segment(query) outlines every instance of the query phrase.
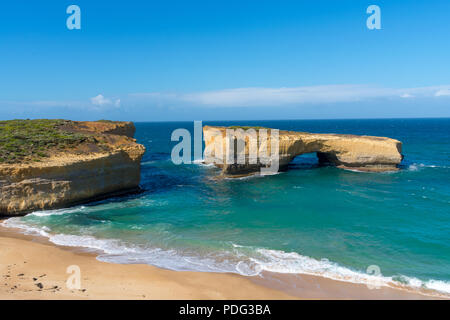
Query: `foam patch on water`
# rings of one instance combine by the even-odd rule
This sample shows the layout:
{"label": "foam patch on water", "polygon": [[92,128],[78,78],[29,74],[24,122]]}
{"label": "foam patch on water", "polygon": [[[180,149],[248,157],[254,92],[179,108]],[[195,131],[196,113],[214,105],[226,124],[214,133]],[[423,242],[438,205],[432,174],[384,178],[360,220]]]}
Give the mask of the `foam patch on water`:
{"label": "foam patch on water", "polygon": [[180,249],[165,249],[130,245],[115,239],[100,239],[90,236],[59,234],[51,234],[50,228],[32,226],[25,223],[19,218],[11,218],[2,222],[3,226],[20,229],[26,234],[43,236],[56,245],[74,247],[81,247],[99,253],[97,260],[113,263],[130,264],[147,264],[167,269],[179,271],[224,272],[237,273],[246,276],[258,276],[264,271],[286,274],[304,274],[323,277],[335,280],[367,285],[375,288],[380,287],[393,287],[411,290],[431,290],[439,294],[450,294],[450,282],[435,280],[423,281],[416,278],[403,276],[395,278],[381,275],[376,275],[354,270],[339,265],[326,259],[319,260],[292,252],[249,247],[231,243],[229,251],[216,252],[200,256],[192,252],[187,252]]}
{"label": "foam patch on water", "polygon": [[192,161],[193,164],[198,165],[204,167],[213,167],[215,166],[214,163],[205,163],[203,159],[196,159]]}
{"label": "foam patch on water", "polygon": [[69,213],[73,213],[78,212],[81,210],[85,209],[85,206],[79,206],[81,207],[76,207],[64,209],[46,210],[33,212],[29,214],[32,215],[40,217],[56,215],[63,215]]}
{"label": "foam patch on water", "polygon": [[144,166],[150,165],[156,163],[156,161],[144,161],[146,162],[141,162],[141,165]]}
{"label": "foam patch on water", "polygon": [[441,166],[429,164],[417,163],[412,163],[407,166],[407,170],[412,171],[418,171],[425,168],[435,168],[446,169],[450,167],[446,166]]}
{"label": "foam patch on water", "polygon": [[125,200],[118,202],[110,202],[110,200],[105,200],[96,202],[96,206],[92,205],[83,206],[85,205],[76,206],[68,208],[60,209],[46,210],[36,211],[28,214],[28,216],[42,217],[57,216],[68,214],[84,214],[108,210],[115,210],[125,208],[130,208],[139,207],[141,208],[146,207],[163,206],[168,203],[165,201],[159,201],[151,199],[145,198],[134,198],[132,199]]}
{"label": "foam patch on water", "polygon": [[247,175],[234,177],[232,176],[228,176],[223,179],[226,180],[235,181],[244,180],[248,180],[260,178],[263,178],[267,176],[274,176],[282,174],[284,172],[268,172],[264,173],[260,172],[254,172],[256,173],[251,173]]}

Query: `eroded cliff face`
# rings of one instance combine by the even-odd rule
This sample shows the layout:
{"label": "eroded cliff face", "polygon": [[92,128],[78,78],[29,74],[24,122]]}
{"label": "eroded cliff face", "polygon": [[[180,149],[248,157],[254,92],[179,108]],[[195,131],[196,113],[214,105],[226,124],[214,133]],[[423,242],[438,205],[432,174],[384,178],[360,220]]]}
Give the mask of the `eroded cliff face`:
{"label": "eroded cliff face", "polygon": [[[402,159],[401,149],[402,145],[400,141],[394,139],[383,137],[349,135],[337,134],[321,134],[287,131],[279,131],[278,143],[279,149],[278,156],[279,170],[285,170],[287,166],[296,156],[307,153],[316,153],[322,165],[332,165],[342,168],[363,171],[377,172],[398,170],[398,165]],[[223,174],[230,175],[239,175],[257,172],[263,167],[267,167],[271,165],[270,161],[262,163],[259,160],[252,164],[249,160],[250,148],[249,135],[237,135],[245,144],[245,163],[238,164],[235,154],[234,164],[221,161],[226,151],[226,128],[206,126],[203,129],[206,149],[211,155],[205,157],[205,162],[215,164],[223,169]],[[259,130],[264,128],[255,128],[257,135],[257,154],[271,155],[272,138],[269,128],[267,141],[259,137]],[[222,153],[212,151],[218,147],[223,149]],[[237,139],[234,143],[235,153],[237,155]],[[248,128],[243,128],[241,132],[248,133]],[[237,128],[229,127],[236,132]]]}
{"label": "eroded cliff face", "polygon": [[75,132],[86,136],[86,140],[69,148],[50,150],[49,156],[38,162],[28,161],[0,164],[0,216],[22,215],[37,210],[59,208],[106,197],[138,190],[140,181],[140,160],[146,149],[133,139],[135,128],[132,122],[85,122],[65,121],[58,129],[67,132]]}

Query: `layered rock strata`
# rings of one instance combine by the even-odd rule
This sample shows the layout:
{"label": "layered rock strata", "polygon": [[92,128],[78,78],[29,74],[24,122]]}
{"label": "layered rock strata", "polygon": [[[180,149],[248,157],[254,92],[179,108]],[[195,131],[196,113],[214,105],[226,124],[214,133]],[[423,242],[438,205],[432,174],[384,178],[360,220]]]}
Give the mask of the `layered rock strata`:
{"label": "layered rock strata", "polygon": [[[351,135],[347,134],[320,134],[279,130],[278,136],[278,153],[273,153],[275,135],[271,134],[271,129],[244,127],[219,127],[205,126],[203,130],[205,143],[205,162],[214,164],[222,169],[222,173],[226,175],[239,175],[258,172],[261,168],[270,167],[273,161],[262,161],[260,155],[272,155],[272,160],[276,157],[278,162],[278,170],[285,170],[290,162],[297,156],[308,153],[316,153],[320,164],[336,166],[340,168],[364,171],[378,172],[398,170],[398,166],[403,158],[401,153],[402,143],[397,140],[384,137]],[[228,162],[225,155],[231,144],[234,149],[233,155]],[[238,161],[238,154],[243,154],[246,161]],[[243,142],[244,148],[239,149],[237,145],[239,140]],[[260,134],[260,130],[267,131],[267,137]],[[256,134],[256,141],[251,133],[252,129]],[[227,129],[235,133],[227,134]],[[256,144],[256,158],[255,155],[255,142]]]}
{"label": "layered rock strata", "polygon": [[0,163],[0,216],[22,215],[37,210],[59,208],[138,190],[140,181],[140,161],[145,151],[145,147],[137,143],[133,137],[135,130],[134,124],[130,122],[111,122],[107,121],[89,122],[63,121],[57,129],[62,132],[76,134],[87,139],[80,139],[80,143],[61,149],[50,150],[45,158],[37,161],[19,161],[15,163]]}

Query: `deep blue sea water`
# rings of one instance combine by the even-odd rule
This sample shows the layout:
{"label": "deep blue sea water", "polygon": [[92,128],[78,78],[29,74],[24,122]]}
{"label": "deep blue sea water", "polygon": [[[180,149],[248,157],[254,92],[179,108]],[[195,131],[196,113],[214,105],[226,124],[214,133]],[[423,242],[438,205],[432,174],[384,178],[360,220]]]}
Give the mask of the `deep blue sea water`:
{"label": "deep blue sea water", "polygon": [[100,251],[100,260],[124,263],[145,263],[171,269],[228,272],[252,275],[266,271],[320,275],[339,280],[386,285],[402,284],[415,288],[421,287],[450,293],[450,119],[393,119],[389,120],[319,120],[204,122],[210,125],[259,125],[272,128],[319,133],[342,133],[386,136],[402,141],[404,158],[400,171],[387,173],[366,173],[347,171],[331,167],[318,167],[315,154],[298,156],[287,171],[276,175],[238,179],[213,179],[219,173],[215,167],[197,164],[175,166],[170,159],[171,148],[177,143],[169,141],[172,131],[178,128],[193,130],[193,122],[151,123],[137,123],[136,139],[148,148],[142,162],[142,181],[143,193],[61,210],[36,212],[25,217],[9,219],[5,224],[47,236],[56,244],[84,247]]}

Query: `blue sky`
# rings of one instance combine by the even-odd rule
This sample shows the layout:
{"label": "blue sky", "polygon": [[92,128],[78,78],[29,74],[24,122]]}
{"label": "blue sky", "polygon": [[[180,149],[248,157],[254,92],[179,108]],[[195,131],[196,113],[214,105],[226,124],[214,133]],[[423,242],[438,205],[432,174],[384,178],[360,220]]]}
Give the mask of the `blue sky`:
{"label": "blue sky", "polygon": [[[358,0],[272,1],[219,0],[199,1],[81,1],[17,1],[3,2],[0,11],[0,119],[25,118],[67,118],[81,120],[109,119],[143,121],[179,120],[260,119],[425,117],[450,117],[450,1],[362,1]],[[81,9],[81,30],[67,30],[66,25],[66,7],[76,3]],[[381,9],[381,30],[369,30],[366,26],[366,7],[376,3]]]}

